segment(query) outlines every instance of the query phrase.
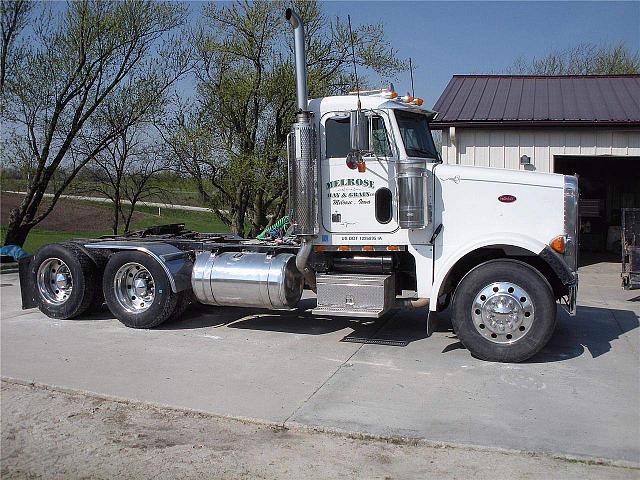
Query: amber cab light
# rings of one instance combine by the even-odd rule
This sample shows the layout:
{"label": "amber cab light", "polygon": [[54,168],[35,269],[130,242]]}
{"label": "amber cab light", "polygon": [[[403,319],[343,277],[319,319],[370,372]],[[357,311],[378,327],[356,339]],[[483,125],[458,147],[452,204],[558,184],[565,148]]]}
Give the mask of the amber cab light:
{"label": "amber cab light", "polygon": [[561,236],[554,237],[549,244],[549,245],[552,249],[558,253],[563,254],[564,254],[565,250],[565,238],[562,234]]}
{"label": "amber cab light", "polygon": [[414,102],[417,106],[421,106],[423,103],[423,99],[419,98],[416,98],[414,101]]}

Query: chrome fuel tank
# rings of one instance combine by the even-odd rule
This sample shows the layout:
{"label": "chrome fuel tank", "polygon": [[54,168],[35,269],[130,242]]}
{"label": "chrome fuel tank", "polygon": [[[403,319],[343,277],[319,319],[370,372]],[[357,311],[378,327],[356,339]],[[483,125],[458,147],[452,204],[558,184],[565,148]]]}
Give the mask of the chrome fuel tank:
{"label": "chrome fuel tank", "polygon": [[252,252],[226,252],[217,254],[209,252],[203,252],[197,255],[191,278],[193,292],[200,303],[213,305],[253,307],[275,309],[286,309],[295,307],[301,297],[303,288],[303,276],[297,269],[295,263],[295,255],[285,253],[274,255]]}

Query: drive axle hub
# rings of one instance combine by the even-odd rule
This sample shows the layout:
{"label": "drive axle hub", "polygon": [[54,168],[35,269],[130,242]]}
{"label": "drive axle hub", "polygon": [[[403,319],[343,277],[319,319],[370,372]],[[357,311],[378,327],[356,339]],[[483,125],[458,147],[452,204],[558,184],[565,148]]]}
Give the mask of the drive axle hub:
{"label": "drive axle hub", "polygon": [[66,263],[58,258],[49,258],[42,263],[38,269],[36,279],[37,287],[43,299],[50,304],[59,305],[67,301],[73,289],[73,280],[70,269]]}
{"label": "drive axle hub", "polygon": [[512,343],[525,336],[530,329],[534,318],[534,306],[528,293],[518,285],[508,282],[497,282],[486,286],[478,292],[474,300],[471,314],[477,331],[484,337],[495,343]]}
{"label": "drive axle hub", "polygon": [[132,313],[140,313],[146,310],[152,305],[155,298],[155,283],[153,277],[148,269],[141,264],[134,262],[126,264],[119,268],[114,277],[114,291],[117,300],[124,309]]}

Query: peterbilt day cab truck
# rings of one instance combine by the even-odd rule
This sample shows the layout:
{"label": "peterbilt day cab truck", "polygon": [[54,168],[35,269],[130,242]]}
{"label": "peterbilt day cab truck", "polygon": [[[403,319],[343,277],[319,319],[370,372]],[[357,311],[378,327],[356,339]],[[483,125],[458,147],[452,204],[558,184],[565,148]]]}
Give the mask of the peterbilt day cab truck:
{"label": "peterbilt day cab truck", "polygon": [[557,300],[564,301],[570,313],[575,312],[577,289],[577,242],[578,188],[576,176],[447,165],[441,163],[428,126],[435,114],[421,106],[422,101],[387,89],[307,100],[304,25],[290,8],[285,15],[294,30],[298,113],[288,138],[290,226],[279,238],[249,240],[230,235],[186,231],[182,225],[161,226],[130,234],[47,245],[20,263],[23,308],[37,307],[52,318],[72,318],[106,303],[113,314],[127,327],[150,328],[179,317],[191,301],[208,305],[285,309],[295,309],[305,288],[317,292],[314,314],[378,318],[393,309],[425,307],[427,335],[431,333],[430,315],[451,305],[453,329],[463,344],[478,358],[506,362],[521,362],[538,352],[552,336],[556,322]]}

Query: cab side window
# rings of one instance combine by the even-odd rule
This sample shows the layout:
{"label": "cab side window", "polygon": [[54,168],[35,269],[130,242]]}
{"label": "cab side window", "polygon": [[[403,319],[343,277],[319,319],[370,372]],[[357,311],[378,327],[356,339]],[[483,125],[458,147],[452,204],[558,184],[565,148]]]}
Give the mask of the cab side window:
{"label": "cab side window", "polygon": [[326,149],[326,157],[331,158],[345,158],[350,151],[350,119],[348,116],[344,118],[337,117],[327,119],[325,123]]}
{"label": "cab side window", "polygon": [[391,155],[391,151],[384,121],[381,116],[373,116],[371,119],[371,150],[378,156],[387,157]]}
{"label": "cab side window", "polygon": [[[335,117],[327,119],[325,123],[326,153],[326,158],[345,158],[351,149],[350,144],[350,116],[344,117]],[[377,115],[373,115],[369,117],[369,150],[379,157],[386,157],[391,156],[391,150],[388,137],[383,118]]]}

